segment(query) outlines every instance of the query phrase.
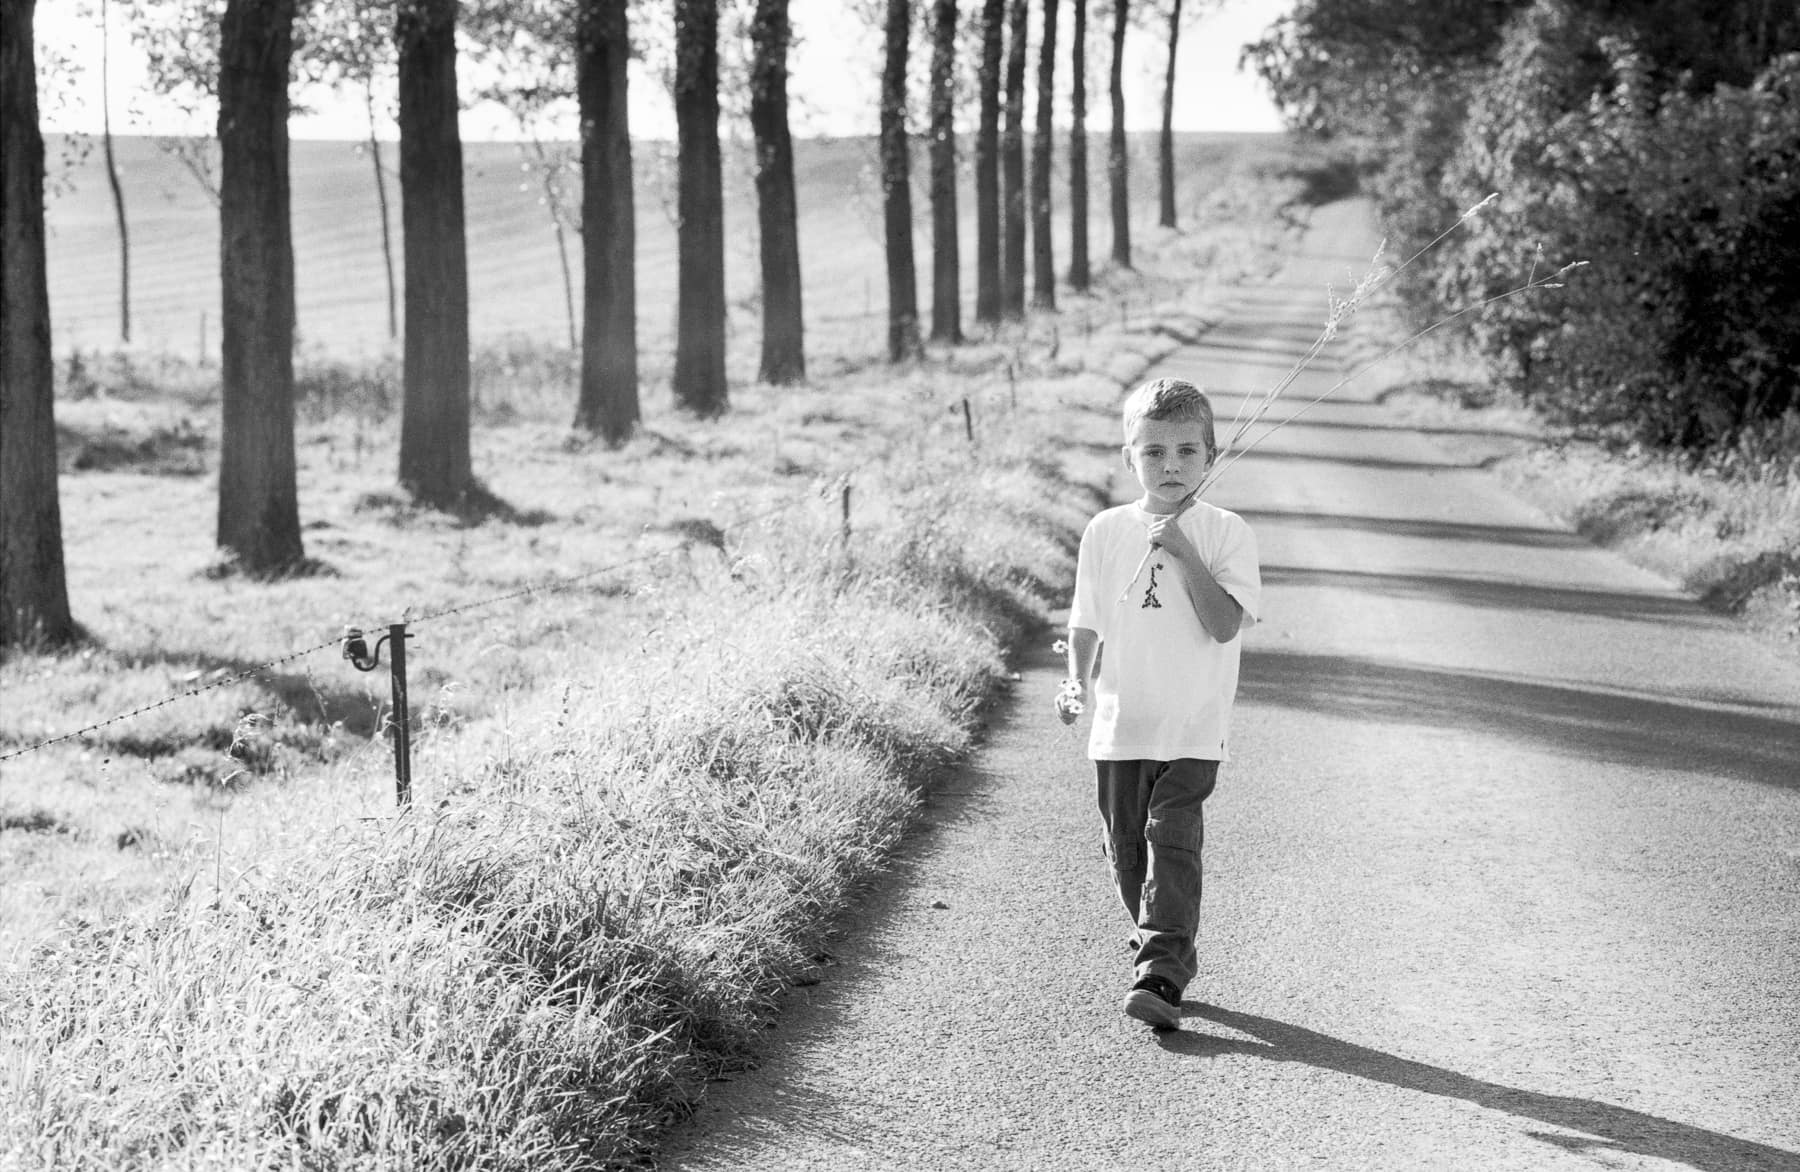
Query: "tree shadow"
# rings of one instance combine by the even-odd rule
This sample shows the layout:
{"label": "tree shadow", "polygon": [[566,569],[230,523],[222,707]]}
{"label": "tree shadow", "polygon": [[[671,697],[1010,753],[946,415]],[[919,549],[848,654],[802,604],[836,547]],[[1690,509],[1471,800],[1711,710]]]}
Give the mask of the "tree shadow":
{"label": "tree shadow", "polygon": [[1546,746],[1574,757],[1651,769],[1676,769],[1707,776],[1723,776],[1789,789],[1800,789],[1800,721],[1792,710],[1770,705],[1776,716],[1753,713],[1741,701],[1719,698],[1730,709],[1662,698],[1348,656],[1288,653],[1253,647],[1246,660],[1239,690],[1240,700],[1272,706],[1316,711],[1363,721],[1432,726],[1459,732],[1478,732]]}
{"label": "tree shadow", "polygon": [[[1522,444],[1534,442],[1537,438],[1534,434],[1521,428],[1501,426],[1451,426],[1427,422],[1384,422],[1373,420],[1337,420],[1314,415],[1297,418],[1272,414],[1257,426],[1273,430],[1284,427],[1323,431],[1341,430],[1362,433],[1393,433],[1517,441]],[[1332,400],[1331,407],[1369,407],[1373,404],[1349,400]],[[1241,395],[1245,392],[1224,392]]]}
{"label": "tree shadow", "polygon": [[404,485],[399,490],[384,490],[364,494],[356,502],[354,508],[357,513],[386,513],[388,522],[398,525],[407,523],[422,514],[434,513],[443,516],[461,528],[476,527],[491,521],[528,528],[541,526],[557,519],[553,513],[542,509],[520,509],[496,494],[479,481],[474,481],[453,495],[442,497],[430,495]]}
{"label": "tree shadow", "polygon": [[1480,1107],[1593,1137],[1533,1132],[1532,1137],[1568,1151],[1626,1154],[1679,1163],[1708,1172],[1743,1172],[1750,1169],[1791,1169],[1800,1166],[1799,1153],[1592,1099],[1536,1092],[1499,1084],[1374,1049],[1268,1018],[1190,1001],[1182,1005],[1190,1014],[1258,1039],[1251,1041],[1183,1030],[1158,1034],[1159,1044],[1169,1052],[1198,1059],[1238,1053],[1278,1062],[1293,1062],[1414,1091],[1464,1101]]}
{"label": "tree shadow", "polygon": [[[1223,322],[1207,330],[1190,344],[1199,351],[1227,350],[1284,356],[1290,365],[1309,353],[1323,327],[1306,325],[1234,320]],[[1324,367],[1340,367],[1342,362],[1335,357],[1321,354],[1315,358],[1315,364]]]}
{"label": "tree shadow", "polygon": [[1499,454],[1489,455],[1477,460],[1458,460],[1448,457],[1441,460],[1401,460],[1381,457],[1357,456],[1324,452],[1293,452],[1259,448],[1245,458],[1261,461],[1303,462],[1313,464],[1334,464],[1391,471],[1429,471],[1434,472],[1453,471],[1488,470],[1505,458]]}
{"label": "tree shadow", "polygon": [[1266,521],[1287,527],[1439,540],[1501,544],[1537,548],[1581,549],[1590,547],[1591,542],[1568,530],[1542,526],[1506,526],[1394,517],[1382,517],[1296,510],[1246,508],[1239,511],[1246,520],[1258,525]]}
{"label": "tree shadow", "polygon": [[1358,195],[1361,189],[1359,169],[1354,161],[1347,158],[1332,158],[1313,162],[1309,162],[1290,167],[1280,172],[1280,176],[1298,180],[1302,185],[1293,202],[1316,207]]}
{"label": "tree shadow", "polygon": [[207,581],[222,581],[238,579],[265,585],[316,578],[341,578],[340,572],[328,562],[304,555],[290,562],[264,567],[251,567],[234,551],[219,549],[211,561],[201,569],[199,576]]}
{"label": "tree shadow", "polygon": [[[189,670],[188,687],[196,691],[222,685],[223,681],[242,677],[241,683],[255,683],[284,705],[296,723],[328,735],[331,730],[362,739],[373,738],[384,726],[388,697],[387,672],[336,685],[322,682],[321,675],[267,667],[256,661],[195,651],[166,650],[148,653],[129,652],[129,661],[140,669],[159,664]],[[221,751],[231,742],[232,729],[221,725],[195,731],[181,724],[150,737],[134,732],[128,720],[113,728],[97,730],[83,738],[86,743],[103,744],[117,752],[145,758],[163,757],[190,745]],[[348,676],[361,676],[348,663],[334,662],[331,666]],[[173,739],[188,728],[187,740]],[[337,657],[329,648],[318,653]]]}
{"label": "tree shadow", "polygon": [[1577,614],[1662,624],[1677,623],[1700,625],[1715,621],[1693,601],[1675,594],[1590,589],[1494,580],[1490,578],[1444,574],[1401,573],[1273,564],[1262,568],[1262,584],[1289,587],[1336,587],[1396,598],[1447,601],[1461,605],[1506,610]]}

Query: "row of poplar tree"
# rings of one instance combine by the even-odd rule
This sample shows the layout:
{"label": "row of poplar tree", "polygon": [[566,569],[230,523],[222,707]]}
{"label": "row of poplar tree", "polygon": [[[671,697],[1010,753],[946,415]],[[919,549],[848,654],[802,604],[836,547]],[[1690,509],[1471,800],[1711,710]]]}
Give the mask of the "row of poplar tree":
{"label": "row of poplar tree", "polygon": [[[225,0],[215,58],[189,57],[218,98],[223,413],[217,544],[246,574],[275,576],[303,563],[294,442],[294,271],[288,185],[288,88],[297,50],[336,53],[339,74],[371,69],[367,34],[373,22],[390,41],[398,88],[404,287],[403,389],[399,481],[421,503],[452,508],[480,489],[471,465],[468,291],[457,78],[457,31],[527,45],[571,74],[580,118],[583,264],[582,357],[575,425],[617,444],[639,421],[632,162],[626,91],[634,19],[630,0],[467,0]],[[920,15],[931,39],[928,142],[933,264],[930,339],[953,344],[962,340],[956,194],[959,31],[979,45],[975,151],[977,323],[993,323],[1025,313],[1029,230],[1032,306],[1054,308],[1057,279],[1051,247],[1052,102],[1060,0],[981,0],[978,12],[959,13],[957,0],[932,0],[929,14],[915,13],[912,0],[882,0],[884,49],[879,128],[887,265],[889,358],[902,362],[923,351],[913,241],[907,102],[911,31]],[[54,377],[43,214],[44,146],[38,121],[33,0],[0,0],[0,147],[4,160],[5,321],[0,328],[4,428],[0,432],[0,644],[63,643],[74,636],[63,569],[53,413]],[[679,408],[707,417],[727,409],[718,0],[673,0],[673,89],[678,141],[678,309],[672,392]],[[787,0],[755,0],[750,22],[749,119],[755,140],[764,315],[760,378],[780,384],[805,377],[797,214],[787,92],[790,25]],[[1161,223],[1175,224],[1171,121],[1180,0],[1110,0],[1098,13],[1111,18],[1109,177],[1113,264],[1131,267],[1122,62],[1127,23],[1150,16],[1168,35],[1159,165]],[[1086,98],[1087,0],[1072,0],[1069,285],[1089,287]],[[1029,190],[1025,178],[1025,76],[1033,9],[1038,13],[1037,98]],[[182,45],[213,43],[182,34]]]}

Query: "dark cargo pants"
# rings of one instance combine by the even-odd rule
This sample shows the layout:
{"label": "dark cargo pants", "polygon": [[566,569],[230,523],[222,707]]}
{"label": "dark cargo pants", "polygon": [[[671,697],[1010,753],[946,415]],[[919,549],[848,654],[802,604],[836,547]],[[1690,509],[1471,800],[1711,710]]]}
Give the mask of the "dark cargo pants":
{"label": "dark cargo pants", "polygon": [[1158,975],[1185,989],[1197,971],[1196,938],[1202,894],[1203,803],[1215,788],[1219,761],[1180,759],[1172,761],[1097,761],[1098,804],[1105,827],[1105,847],[1118,893],[1137,930],[1135,978]]}

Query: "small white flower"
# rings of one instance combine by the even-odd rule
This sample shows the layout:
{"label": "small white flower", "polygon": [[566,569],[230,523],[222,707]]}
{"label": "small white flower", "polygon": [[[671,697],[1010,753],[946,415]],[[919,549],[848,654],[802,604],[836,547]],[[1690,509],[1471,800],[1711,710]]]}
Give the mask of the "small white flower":
{"label": "small white flower", "polygon": [[1057,708],[1067,713],[1078,716],[1084,711],[1084,704],[1082,700],[1082,686],[1077,679],[1065,679],[1060,685],[1056,699]]}

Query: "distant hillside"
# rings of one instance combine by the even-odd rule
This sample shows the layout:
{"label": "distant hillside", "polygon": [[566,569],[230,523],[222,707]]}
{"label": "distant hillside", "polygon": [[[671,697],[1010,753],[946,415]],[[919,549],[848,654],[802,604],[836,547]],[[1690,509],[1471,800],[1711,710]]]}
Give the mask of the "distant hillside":
{"label": "distant hillside", "polygon": [[[360,143],[295,141],[291,155],[299,328],[302,348],[350,356],[386,346],[387,313],[374,178]],[[216,357],[219,301],[217,212],[194,178],[151,138],[121,137],[115,142],[131,231],[133,347],[194,356],[203,342]],[[553,344],[568,339],[562,275],[550,217],[514,143],[465,143],[472,333],[478,344],[517,334]],[[809,330],[881,315],[886,310],[876,153],[870,138],[797,143],[802,258]],[[70,167],[63,139],[47,142],[51,195],[48,205],[52,321],[56,351],[118,346],[118,233],[99,150]],[[675,314],[674,160],[672,143],[637,143],[638,280],[640,345],[667,346]],[[727,144],[727,289],[734,305],[753,302],[758,284],[754,189],[747,143]],[[1178,135],[1178,156],[1184,183],[1202,184],[1224,154],[1247,143],[1276,140],[1266,135]],[[1154,224],[1154,157],[1150,135],[1133,141],[1134,228]],[[1106,249],[1105,142],[1097,135],[1090,146],[1094,256],[1100,265]],[[913,173],[921,300],[928,308],[930,283],[929,220],[922,151]],[[959,192],[966,308],[973,305],[973,195],[964,140],[964,189]],[[397,151],[386,143],[391,224],[397,266],[401,251]],[[1067,265],[1066,179],[1057,175],[1058,264]],[[570,262],[579,299],[580,241],[569,236]],[[1065,162],[1066,138],[1058,142],[1057,165]]]}

